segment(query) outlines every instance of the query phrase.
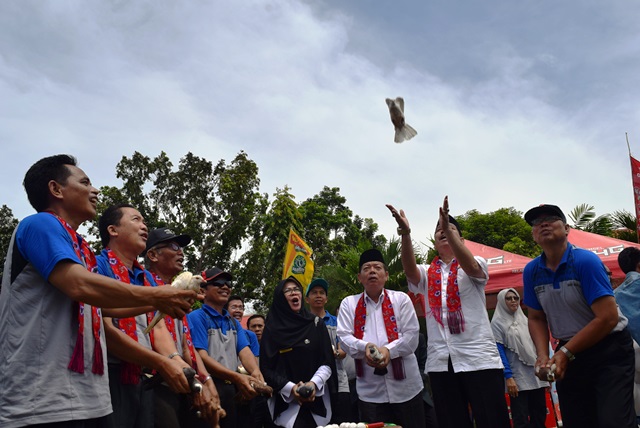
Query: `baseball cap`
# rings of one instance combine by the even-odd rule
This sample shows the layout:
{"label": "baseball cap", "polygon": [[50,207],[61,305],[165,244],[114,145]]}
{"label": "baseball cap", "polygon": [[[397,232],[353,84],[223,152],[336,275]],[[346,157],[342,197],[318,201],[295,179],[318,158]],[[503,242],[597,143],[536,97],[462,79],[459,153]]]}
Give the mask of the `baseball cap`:
{"label": "baseball cap", "polygon": [[560,208],[555,205],[546,204],[542,204],[527,211],[524,216],[525,221],[530,225],[532,225],[532,222],[542,214],[549,214],[558,216],[566,224],[566,218],[564,214]]}
{"label": "baseball cap", "polygon": [[229,273],[217,267],[213,267],[202,272],[202,276],[205,281],[210,284],[216,282],[220,280],[225,280],[229,281],[233,280],[233,276]]}
{"label": "baseball cap", "polygon": [[180,235],[176,235],[171,229],[166,227],[162,227],[153,230],[149,232],[148,237],[146,243],[146,248],[142,254],[144,255],[148,250],[157,245],[163,242],[170,241],[174,241],[178,243],[182,248],[189,244],[192,240],[190,236],[185,234]]}
{"label": "baseball cap", "polygon": [[328,290],[329,286],[328,282],[325,279],[321,278],[316,278],[311,282],[307,288],[306,295],[307,297],[310,291],[310,290],[316,287],[322,287],[328,295]]}

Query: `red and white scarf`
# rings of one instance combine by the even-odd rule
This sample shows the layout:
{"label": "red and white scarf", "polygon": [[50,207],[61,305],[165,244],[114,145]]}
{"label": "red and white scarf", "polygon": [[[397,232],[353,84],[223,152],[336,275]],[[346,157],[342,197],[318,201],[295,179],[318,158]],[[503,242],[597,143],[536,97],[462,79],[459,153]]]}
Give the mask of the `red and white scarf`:
{"label": "red and white scarf", "polygon": [[[196,354],[195,348],[193,343],[188,322],[186,314],[182,319],[183,327],[183,332],[187,345],[193,368],[197,371]],[[177,349],[182,349],[182,344],[177,341],[176,330],[176,326],[173,318],[167,315],[164,319],[166,326],[173,339],[176,344]],[[155,281],[158,286],[162,286],[166,285],[164,281],[157,275],[155,273],[151,272]]]}
{"label": "red and white scarf", "polygon": [[[382,312],[388,343],[398,339],[398,328],[392,302],[388,294],[383,290],[381,297]],[[354,321],[354,337],[358,339],[362,340],[364,336],[367,310],[366,310],[365,293],[362,293],[356,307]],[[398,380],[404,379],[404,369],[401,356],[391,360],[393,370],[394,378]],[[360,377],[363,375],[363,363],[362,359],[355,359],[356,371],[357,376]]]}
{"label": "red and white scarf", "polygon": [[[47,213],[53,215],[62,225],[68,233],[73,243],[73,247],[76,254],[90,272],[95,272],[97,268],[96,257],[86,241],[63,219],[53,212],[47,211]],[[76,342],[68,368],[69,370],[83,374],[84,372],[84,326],[85,304],[82,302],[74,302],[74,312],[78,312],[78,330]],[[102,324],[101,312],[99,307],[91,306],[92,331],[94,339],[94,345],[92,369],[92,373],[100,375],[104,375],[104,366],[103,355],[100,338],[100,331]]]}
{"label": "red and white scarf", "polygon": [[[127,284],[131,284],[131,281],[128,268],[124,265],[111,249],[107,248],[105,250],[107,255],[109,264],[116,279]],[[121,380],[123,384],[138,384],[141,372],[141,367],[135,364],[122,361]],[[136,323],[135,317],[127,318],[113,318],[113,322],[119,329],[136,342],[138,342]],[[152,286],[144,274],[143,277],[143,286]],[[154,316],[151,312],[146,314],[149,324]],[[143,269],[141,265],[135,260],[133,268]],[[153,346],[153,330],[149,334],[151,343]]]}
{"label": "red and white scarf", "polygon": [[[464,319],[458,285],[457,276],[459,265],[457,260],[453,258],[449,271],[447,279],[446,298],[447,322],[449,330],[451,334],[459,334],[464,331]],[[437,256],[429,266],[427,274],[428,278],[428,303],[435,320],[444,327],[442,319],[443,315],[442,298],[442,266],[444,263]]]}

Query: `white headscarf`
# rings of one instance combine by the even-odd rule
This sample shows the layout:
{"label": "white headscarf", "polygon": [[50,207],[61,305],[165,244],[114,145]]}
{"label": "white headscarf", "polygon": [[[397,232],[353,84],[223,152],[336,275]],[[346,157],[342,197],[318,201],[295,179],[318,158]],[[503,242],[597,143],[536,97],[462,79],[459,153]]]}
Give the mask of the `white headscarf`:
{"label": "white headscarf", "polygon": [[500,290],[497,298],[498,302],[491,323],[492,329],[496,342],[500,343],[517,354],[520,361],[529,366],[534,366],[537,356],[535,348],[528,329],[528,320],[519,305],[516,311],[512,314],[507,305],[505,299],[507,293],[511,291],[520,297],[517,291],[512,288]]}

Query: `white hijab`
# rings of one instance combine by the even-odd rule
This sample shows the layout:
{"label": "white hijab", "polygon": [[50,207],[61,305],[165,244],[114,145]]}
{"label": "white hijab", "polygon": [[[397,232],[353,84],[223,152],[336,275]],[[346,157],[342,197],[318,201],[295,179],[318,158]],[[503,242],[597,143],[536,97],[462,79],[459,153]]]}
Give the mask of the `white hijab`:
{"label": "white hijab", "polygon": [[491,323],[492,330],[496,341],[516,353],[520,361],[529,366],[534,366],[537,356],[535,348],[528,329],[528,320],[519,305],[516,311],[512,314],[507,305],[505,299],[507,293],[511,291],[520,297],[517,291],[512,288],[500,290],[497,298],[498,302]]}

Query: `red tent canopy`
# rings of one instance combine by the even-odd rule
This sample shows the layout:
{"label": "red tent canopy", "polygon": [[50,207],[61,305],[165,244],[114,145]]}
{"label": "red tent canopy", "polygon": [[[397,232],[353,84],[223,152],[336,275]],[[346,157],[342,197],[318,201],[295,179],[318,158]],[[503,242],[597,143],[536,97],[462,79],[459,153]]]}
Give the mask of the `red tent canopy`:
{"label": "red tent canopy", "polygon": [[614,279],[621,279],[626,276],[621,270],[617,261],[618,255],[625,247],[633,247],[640,248],[640,244],[600,235],[575,229],[571,229],[568,236],[569,242],[575,246],[589,250],[595,253],[611,271]]}
{"label": "red tent canopy", "polygon": [[522,279],[522,273],[525,266],[531,259],[525,256],[519,255],[474,242],[469,240],[465,240],[465,244],[474,256],[479,256],[485,259],[488,265],[489,279],[485,289],[485,294],[496,293],[505,288],[521,288],[523,284]]}

